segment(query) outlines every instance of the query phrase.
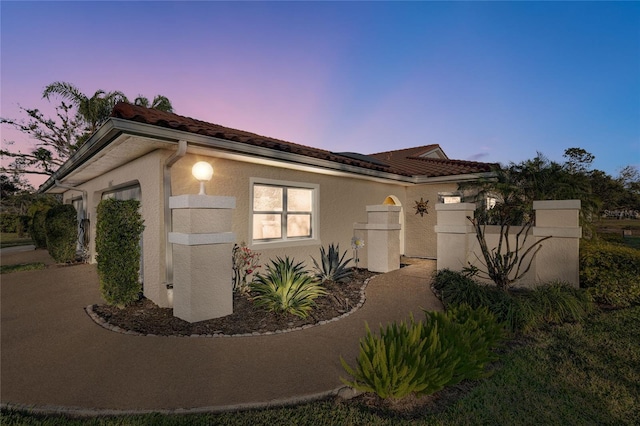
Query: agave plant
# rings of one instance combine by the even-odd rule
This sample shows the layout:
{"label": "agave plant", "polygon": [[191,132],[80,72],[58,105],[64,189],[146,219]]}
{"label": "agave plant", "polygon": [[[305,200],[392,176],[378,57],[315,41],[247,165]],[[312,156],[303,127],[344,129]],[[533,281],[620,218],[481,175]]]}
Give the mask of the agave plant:
{"label": "agave plant", "polygon": [[321,258],[321,265],[312,257],[313,262],[315,266],[315,277],[322,282],[328,281],[341,282],[347,281],[352,274],[352,269],[347,267],[347,264],[353,259],[349,258],[345,262],[346,250],[340,258],[339,244],[335,247],[332,243],[329,247],[328,253],[323,247],[320,248]]}
{"label": "agave plant", "polygon": [[258,274],[255,280],[250,284],[252,291],[256,293],[253,299],[256,305],[277,313],[290,313],[303,318],[307,317],[309,311],[315,304],[314,299],[327,293],[313,278],[305,272],[302,262],[296,264],[286,256],[284,260],[278,256],[275,261],[271,259],[271,264],[267,266],[265,274]]}

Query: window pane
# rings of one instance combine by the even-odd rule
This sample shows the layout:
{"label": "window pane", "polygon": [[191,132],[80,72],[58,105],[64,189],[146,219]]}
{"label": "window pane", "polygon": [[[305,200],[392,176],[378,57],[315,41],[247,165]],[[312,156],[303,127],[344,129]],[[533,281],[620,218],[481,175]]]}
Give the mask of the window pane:
{"label": "window pane", "polygon": [[312,212],[312,190],[308,189],[292,188],[288,188],[287,195],[287,211],[304,212]]}
{"label": "window pane", "polygon": [[282,211],[283,207],[283,189],[279,187],[254,185],[254,190],[253,211]]}
{"label": "window pane", "polygon": [[311,215],[307,214],[288,214],[287,217],[287,237],[311,237]]}
{"label": "window pane", "polygon": [[281,215],[275,214],[253,214],[253,239],[267,239],[282,238]]}

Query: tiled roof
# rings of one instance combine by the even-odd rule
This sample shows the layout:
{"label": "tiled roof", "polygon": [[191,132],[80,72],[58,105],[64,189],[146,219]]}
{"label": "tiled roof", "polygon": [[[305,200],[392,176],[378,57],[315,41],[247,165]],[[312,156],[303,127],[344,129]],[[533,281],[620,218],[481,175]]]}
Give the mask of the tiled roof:
{"label": "tiled roof", "polygon": [[112,113],[112,117],[153,125],[226,140],[234,142],[277,150],[362,168],[408,176],[446,176],[489,171],[492,164],[465,161],[424,158],[417,156],[434,149],[439,149],[439,145],[432,145],[369,155],[378,161],[370,162],[366,161],[366,156],[342,155],[328,151],[267,137],[244,131],[230,128],[154,109],[137,106],[126,103],[118,103]]}
{"label": "tiled roof", "polygon": [[388,164],[395,169],[402,170],[412,176],[421,176],[432,177],[479,173],[491,171],[495,164],[461,160],[454,160],[446,158],[439,158],[422,156],[440,149],[438,144],[429,145],[372,154],[368,155]]}

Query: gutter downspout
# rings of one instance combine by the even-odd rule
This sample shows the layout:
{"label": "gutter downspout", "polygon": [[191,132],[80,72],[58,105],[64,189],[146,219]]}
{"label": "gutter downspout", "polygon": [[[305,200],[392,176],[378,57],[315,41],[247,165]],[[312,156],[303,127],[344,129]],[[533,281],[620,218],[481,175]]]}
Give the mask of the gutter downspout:
{"label": "gutter downspout", "polygon": [[68,185],[61,184],[59,180],[56,179],[53,186],[69,190],[81,192],[82,194],[82,222],[80,225],[83,230],[81,245],[82,249],[84,253],[88,253],[88,241],[89,243],[88,234],[89,230],[84,228],[86,224],[89,219],[87,211],[88,211],[87,200],[88,202],[88,192],[79,188]]}
{"label": "gutter downspout", "polygon": [[172,229],[171,210],[169,206],[169,199],[171,195],[171,167],[187,153],[187,141],[183,140],[178,141],[178,150],[166,160],[163,169],[163,183],[164,205],[165,251],[165,284],[167,289],[173,288],[173,255],[172,245],[169,241],[169,233]]}

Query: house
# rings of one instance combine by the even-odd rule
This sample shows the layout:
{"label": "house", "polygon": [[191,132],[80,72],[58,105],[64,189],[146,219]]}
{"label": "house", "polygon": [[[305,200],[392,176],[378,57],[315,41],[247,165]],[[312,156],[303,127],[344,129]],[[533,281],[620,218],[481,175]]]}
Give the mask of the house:
{"label": "house", "polygon": [[[245,241],[249,248],[260,251],[264,260],[287,255],[310,263],[310,256],[318,256],[320,246],[338,242],[342,250],[349,249],[355,223],[367,221],[367,206],[387,204],[400,206],[400,253],[410,257],[436,258],[438,254],[434,228],[436,217],[430,210],[438,201],[455,195],[458,183],[490,175],[492,164],[449,159],[438,144],[364,155],[350,152],[332,152],[266,137],[152,109],[121,103],[114,108],[111,118],[52,176],[40,187],[40,192],[61,194],[65,203],[74,203],[82,219],[89,219],[85,231],[91,260],[95,261],[95,221],[98,202],[107,197],[140,199],[144,221],[142,270],[144,295],[160,306],[169,306],[171,302],[167,290],[173,279],[173,250],[168,237],[172,225],[168,199],[172,195],[197,194],[199,183],[192,176],[191,169],[195,162],[204,160],[214,167],[214,177],[205,184],[207,194],[236,197],[230,227],[238,242]],[[415,207],[420,201],[427,202],[428,210],[418,215]]]}

